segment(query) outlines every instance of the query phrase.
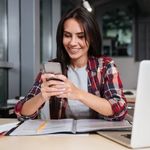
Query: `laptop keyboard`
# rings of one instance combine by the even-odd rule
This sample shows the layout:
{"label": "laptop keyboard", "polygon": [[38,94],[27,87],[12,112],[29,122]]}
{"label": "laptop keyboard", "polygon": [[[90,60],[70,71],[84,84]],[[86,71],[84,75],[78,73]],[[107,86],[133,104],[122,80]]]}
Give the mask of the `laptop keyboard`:
{"label": "laptop keyboard", "polygon": [[131,139],[131,134],[123,134],[122,136],[127,137],[125,138]]}

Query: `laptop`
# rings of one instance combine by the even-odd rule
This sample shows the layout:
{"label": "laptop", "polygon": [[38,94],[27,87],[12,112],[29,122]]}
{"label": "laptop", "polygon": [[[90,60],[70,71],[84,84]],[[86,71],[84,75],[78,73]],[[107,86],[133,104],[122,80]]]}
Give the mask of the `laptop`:
{"label": "laptop", "polygon": [[139,148],[150,147],[150,60],[145,60],[140,62],[138,77],[137,88],[136,100],[135,104],[135,108],[133,118],[132,131],[128,132],[124,131],[99,131],[97,132],[98,134],[103,136],[116,142],[128,147],[129,148]]}

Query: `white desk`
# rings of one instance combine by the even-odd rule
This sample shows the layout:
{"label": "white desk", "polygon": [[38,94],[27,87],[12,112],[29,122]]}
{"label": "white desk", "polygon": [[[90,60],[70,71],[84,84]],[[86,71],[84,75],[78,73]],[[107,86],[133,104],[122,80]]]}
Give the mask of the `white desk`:
{"label": "white desk", "polygon": [[[1,136],[0,139],[0,150],[28,150],[26,149],[33,150],[101,150],[129,150],[129,149],[121,145],[95,134],[87,135],[88,134],[82,135],[74,135],[71,134],[67,135],[53,135],[33,136]],[[0,123],[8,122],[12,122],[15,120],[1,119],[0,118]],[[148,150],[150,150],[150,148],[145,149]],[[139,149],[137,150],[141,150],[143,149]]]}

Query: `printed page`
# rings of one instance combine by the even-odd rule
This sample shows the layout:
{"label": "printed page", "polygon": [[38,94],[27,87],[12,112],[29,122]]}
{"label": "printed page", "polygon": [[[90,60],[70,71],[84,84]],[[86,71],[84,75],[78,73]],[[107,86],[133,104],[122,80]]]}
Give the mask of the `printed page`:
{"label": "printed page", "polygon": [[100,119],[79,119],[81,120],[77,120],[77,124],[76,131],[79,132],[88,132],[92,131],[105,130],[121,130],[126,129],[131,130],[131,126],[132,126],[127,120],[119,121],[108,121]]}
{"label": "printed page", "polygon": [[28,120],[26,121],[13,131],[10,135],[40,135],[44,134],[59,133],[63,133],[72,132],[73,124],[73,119],[61,119],[57,120]]}
{"label": "printed page", "polygon": [[11,123],[7,123],[0,125],[0,132],[8,131],[17,126],[19,122],[20,121],[18,121]]}

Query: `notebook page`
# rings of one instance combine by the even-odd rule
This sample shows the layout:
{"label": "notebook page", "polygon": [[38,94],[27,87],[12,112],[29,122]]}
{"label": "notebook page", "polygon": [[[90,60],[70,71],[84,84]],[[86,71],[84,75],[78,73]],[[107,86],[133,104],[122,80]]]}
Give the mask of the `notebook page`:
{"label": "notebook page", "polygon": [[36,135],[49,134],[53,133],[68,132],[72,132],[73,120],[74,119],[61,119],[57,120],[28,120],[26,121],[22,124],[9,135]]}
{"label": "notebook page", "polygon": [[79,119],[81,120],[77,120],[77,132],[87,132],[91,131],[106,130],[112,130],[127,129],[125,128],[129,129],[127,128],[131,129],[131,125],[127,120],[119,121],[108,121],[100,119]]}

